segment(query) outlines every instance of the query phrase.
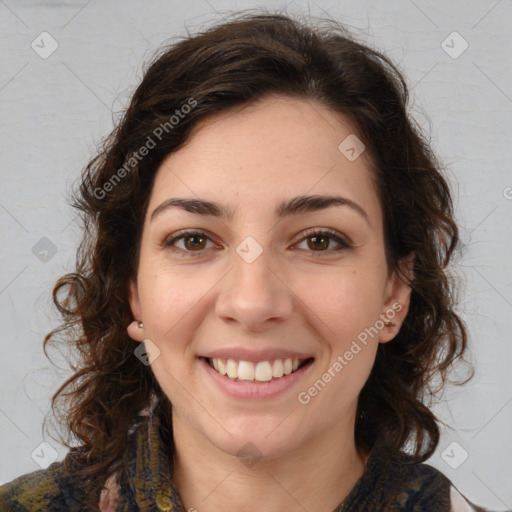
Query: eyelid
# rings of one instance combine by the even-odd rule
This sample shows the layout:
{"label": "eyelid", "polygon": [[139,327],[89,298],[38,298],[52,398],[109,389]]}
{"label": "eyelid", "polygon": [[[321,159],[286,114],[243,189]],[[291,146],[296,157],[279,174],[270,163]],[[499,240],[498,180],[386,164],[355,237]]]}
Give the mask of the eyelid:
{"label": "eyelid", "polygon": [[[298,241],[297,243],[302,241],[306,238],[310,237],[314,235],[326,235],[332,239],[336,240],[339,244],[343,246],[347,249],[353,247],[353,243],[350,238],[338,231],[330,228],[307,228],[297,235]],[[329,253],[333,251],[332,249],[328,251],[316,251],[319,253]],[[315,252],[314,250],[309,252]]]}
{"label": "eyelid", "polygon": [[185,251],[182,249],[175,248],[172,244],[188,237],[197,236],[205,238],[209,241],[215,244],[213,240],[211,235],[206,231],[201,229],[184,229],[178,231],[167,237],[158,245],[164,249],[174,248],[178,252],[186,253],[191,254],[200,254],[204,252],[204,249],[200,251]]}
{"label": "eyelid", "polygon": [[[334,254],[341,251],[351,249],[354,245],[350,238],[343,234],[335,230],[328,228],[308,228],[300,232],[296,237],[297,241],[293,243],[295,245],[314,235],[325,236],[335,241],[339,247],[322,251],[317,251],[309,250],[308,252],[315,256],[326,256]],[[159,244],[161,248],[168,249],[188,255],[197,256],[202,255],[206,249],[202,249],[197,251],[187,251],[183,249],[177,248],[172,244],[185,238],[196,236],[204,238],[215,244],[211,236],[207,231],[200,229],[183,229],[167,237]],[[218,244],[216,248],[220,248]]]}

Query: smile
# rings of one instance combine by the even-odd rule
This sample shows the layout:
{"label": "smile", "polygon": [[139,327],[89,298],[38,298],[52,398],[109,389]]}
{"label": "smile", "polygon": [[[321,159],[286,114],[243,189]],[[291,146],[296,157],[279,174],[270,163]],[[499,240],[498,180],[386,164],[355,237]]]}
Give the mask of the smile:
{"label": "smile", "polygon": [[211,358],[205,358],[209,365],[222,375],[236,381],[249,381],[268,382],[293,373],[312,360],[312,358],[304,359],[295,358],[279,359],[262,361],[255,363],[243,360],[237,361],[233,359]]}

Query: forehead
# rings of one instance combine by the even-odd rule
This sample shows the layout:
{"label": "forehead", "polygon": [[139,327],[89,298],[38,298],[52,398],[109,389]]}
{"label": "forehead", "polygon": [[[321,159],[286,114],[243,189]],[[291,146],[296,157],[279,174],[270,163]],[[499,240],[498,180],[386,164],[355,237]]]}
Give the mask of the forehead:
{"label": "forehead", "polygon": [[171,197],[199,197],[203,199],[221,200],[227,207],[236,211],[269,205],[268,210],[283,199],[303,194],[341,194],[361,204],[375,221],[381,213],[367,155],[364,151],[357,159],[347,159],[346,146],[357,140],[354,128],[345,117],[316,101],[285,97],[270,97],[260,101],[211,116],[195,125],[186,144],[163,161],[157,172],[150,202],[150,208]]}

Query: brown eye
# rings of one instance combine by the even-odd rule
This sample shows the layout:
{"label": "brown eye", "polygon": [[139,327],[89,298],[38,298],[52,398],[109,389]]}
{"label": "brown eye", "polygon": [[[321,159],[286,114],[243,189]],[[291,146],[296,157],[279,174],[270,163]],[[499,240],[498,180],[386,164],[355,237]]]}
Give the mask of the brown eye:
{"label": "brown eye", "polygon": [[205,244],[206,239],[207,238],[196,235],[189,235],[191,236],[184,237],[184,244],[187,249],[203,249]]}
{"label": "brown eye", "polygon": [[315,249],[327,249],[329,245],[329,238],[331,237],[321,236],[315,236],[317,235],[308,237],[308,240],[312,241],[311,247]]}
{"label": "brown eye", "polygon": [[[204,233],[199,231],[190,231],[186,232],[181,232],[165,240],[162,245],[163,247],[171,249],[172,251],[181,252],[185,254],[194,256],[202,254],[202,253],[205,248],[208,241],[211,241],[209,237]],[[181,247],[176,244],[183,242]]]}
{"label": "brown eye", "polygon": [[[316,256],[326,255],[341,251],[352,247],[353,246],[337,232],[332,230],[323,230],[311,229],[302,233],[303,238],[302,238],[301,243],[307,239],[307,249]],[[328,248],[332,241],[336,242],[339,246],[330,249]]]}

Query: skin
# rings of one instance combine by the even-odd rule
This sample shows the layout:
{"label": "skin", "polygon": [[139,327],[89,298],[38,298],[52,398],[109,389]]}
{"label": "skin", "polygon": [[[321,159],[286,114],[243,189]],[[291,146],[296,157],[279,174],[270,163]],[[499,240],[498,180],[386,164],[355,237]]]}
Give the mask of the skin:
{"label": "skin", "polygon": [[[193,507],[201,512],[224,510],[269,511],[304,509],[313,512],[330,512],[346,497],[364,471],[367,454],[357,453],[354,438],[357,398],[370,373],[379,343],[387,343],[395,337],[409,307],[410,287],[388,271],[384,249],[382,209],[371,176],[366,152],[351,162],[337,149],[341,141],[355,132],[346,118],[317,102],[274,95],[256,103],[216,115],[196,125],[187,144],[166,158],[157,172],[144,225],[137,280],[129,283],[129,298],[134,320],[128,328],[129,337],[140,342],[148,338],[161,350],[151,367],[160,385],[173,404],[173,428],[175,447],[174,479],[186,509]],[[281,348],[312,354],[315,360],[310,372],[293,387],[273,399],[243,400],[225,395],[207,374],[197,356],[224,347]],[[396,304],[402,305],[392,320],[397,325],[380,329],[330,382],[304,406],[297,400],[298,393],[309,389],[347,350],[358,335]],[[305,194],[344,195],[365,209],[369,220],[345,205],[278,219],[273,210],[281,201]],[[171,197],[200,198],[218,202],[235,212],[231,220],[170,208],[151,221],[151,211]],[[320,249],[301,233],[308,228],[333,229],[352,242],[352,247],[334,251],[340,245],[332,238]],[[254,238],[262,248],[262,254],[249,265],[235,250],[248,235]],[[202,230],[209,238],[200,245],[197,238],[176,240],[173,249],[159,245],[181,229]],[[236,454],[249,442],[256,446],[260,456],[250,468]],[[143,320],[144,328],[138,328],[136,320]]]}

